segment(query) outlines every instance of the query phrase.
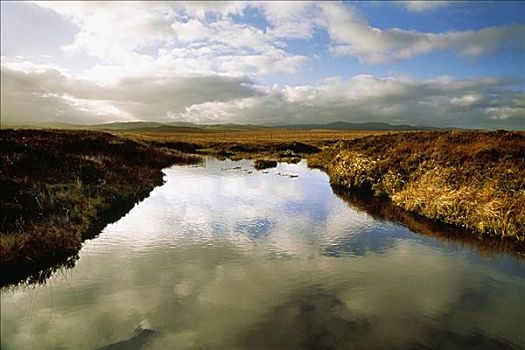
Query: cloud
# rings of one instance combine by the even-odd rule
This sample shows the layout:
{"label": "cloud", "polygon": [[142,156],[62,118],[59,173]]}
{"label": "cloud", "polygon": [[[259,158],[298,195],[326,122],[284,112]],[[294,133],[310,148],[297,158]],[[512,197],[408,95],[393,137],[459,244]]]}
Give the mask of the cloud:
{"label": "cloud", "polygon": [[83,51],[92,56],[111,62],[123,62],[133,58],[136,54],[133,50],[152,41],[168,41],[173,34],[169,9],[169,3],[158,2],[144,3],[88,2],[44,2],[36,2],[39,6],[53,11],[71,20],[80,30],[71,44],[63,47],[66,52],[74,52]]}
{"label": "cloud", "polygon": [[79,123],[90,123],[123,120],[182,121],[212,123],[264,123],[268,124],[327,123],[341,120],[351,122],[379,121],[383,122],[468,127],[473,125],[494,126],[494,122],[503,122],[510,127],[519,127],[519,122],[524,120],[525,94],[512,89],[522,81],[506,78],[483,78],[459,80],[449,76],[423,80],[400,76],[394,77],[378,77],[371,75],[357,75],[349,78],[337,77],[327,78],[316,83],[301,85],[262,85],[247,76],[234,76],[215,74],[168,76],[132,77],[123,78],[111,84],[99,84],[93,81],[74,77],[54,66],[40,66],[25,62],[15,62],[5,59],[2,63],[2,96],[1,113],[3,122],[14,123],[57,120]]}
{"label": "cloud", "polygon": [[[60,71],[52,67],[36,67],[27,63],[16,65],[6,64],[3,59],[1,73],[1,116],[3,124],[16,123],[28,123],[48,121],[89,121],[93,123],[102,122],[108,119],[134,119],[132,115],[127,115],[102,101],[95,100],[93,94],[89,95],[91,90],[96,95],[96,88],[90,83],[77,82],[73,79],[66,76]],[[12,69],[17,66],[26,70]],[[76,95],[84,96],[88,98],[73,97]]]}
{"label": "cloud", "polygon": [[434,10],[443,7],[447,6],[452,2],[450,1],[423,1],[411,0],[409,1],[403,1],[397,2],[400,4],[404,6],[408,11],[413,12],[422,12],[430,10]]}
{"label": "cloud", "polygon": [[311,38],[317,28],[325,26],[324,18],[321,9],[311,2],[292,1],[288,2],[271,2],[260,2],[257,5],[261,10],[269,25],[267,32],[272,36],[276,38],[299,39],[306,39]]}
{"label": "cloud", "polygon": [[442,50],[452,51],[462,56],[470,57],[482,55],[496,50],[504,44],[510,42],[517,42],[520,47],[525,47],[523,36],[525,25],[521,24],[485,28],[478,30],[438,33],[426,33],[395,28],[384,30],[369,25],[353,8],[340,3],[321,3],[323,11],[327,19],[327,29],[333,41],[332,53],[339,55],[356,56],[361,62],[375,64],[401,59],[409,59],[416,56]]}
{"label": "cloud", "polygon": [[479,94],[466,94],[458,97],[455,97],[450,100],[451,104],[463,107],[470,107],[483,100],[483,96]]}
{"label": "cloud", "polygon": [[[183,66],[175,70],[185,74],[206,72],[257,75],[295,72],[307,60],[304,56],[288,53],[276,39],[303,20],[301,13],[289,20],[278,14],[275,5],[237,2],[183,3],[160,2],[150,3],[110,3],[88,2],[81,3],[39,2],[37,4],[65,16],[78,26],[79,30],[72,44],[62,47],[68,53],[84,52],[103,61],[98,67],[117,67],[122,71],[142,71],[143,76],[149,71],[168,68],[167,66]],[[262,6],[273,22],[273,28],[266,31],[249,24],[233,20],[232,15],[241,16],[246,9],[250,7]],[[306,30],[311,32],[314,24],[308,24]],[[291,36],[299,36],[297,32]]]}
{"label": "cloud", "polygon": [[525,107],[521,106],[522,107],[490,107],[485,109],[485,112],[490,115],[490,119],[497,120],[520,119],[522,123],[525,123]]}
{"label": "cloud", "polygon": [[91,81],[76,78],[52,67],[40,67],[27,64],[12,64],[3,61],[2,67],[1,94],[1,114],[3,123],[21,123],[51,121],[58,121],[78,123],[92,123],[123,120],[161,120],[172,114],[181,112],[188,106],[209,101],[223,101],[255,95],[257,91],[253,88],[251,79],[216,75],[209,76],[125,78],[112,85],[100,85]]}
{"label": "cloud", "polygon": [[[510,42],[522,44],[525,25],[519,24],[456,32],[428,33],[394,28],[382,29],[373,27],[350,4],[330,2],[292,2],[284,4],[271,2],[156,2],[152,3],[94,2],[37,2],[39,6],[69,20],[78,29],[74,39],[63,48],[64,52],[75,55],[73,61],[92,56],[95,61],[86,68],[72,72],[57,64],[61,60],[49,59],[54,65],[35,64],[31,57],[2,58],[2,122],[27,123],[38,121],[69,121],[79,123],[92,123],[122,120],[136,120],[259,123],[321,123],[341,120],[357,122],[372,121],[449,126],[519,127],[523,120],[523,91],[515,89],[520,82],[498,78],[457,79],[447,76],[424,80],[401,76],[379,77],[370,75],[338,76],[301,85],[271,84],[272,78],[278,75],[300,74],[313,55],[307,52],[316,45],[316,54],[323,55],[326,42],[330,41],[329,53],[357,57],[360,62],[372,64],[410,58],[440,50],[454,52],[461,56],[472,57],[488,53]],[[414,10],[438,5],[404,4]],[[319,31],[327,31],[323,40],[315,39]],[[313,46],[298,51],[297,42]]]}
{"label": "cloud", "polygon": [[358,75],[348,79],[338,77],[327,79],[317,84],[297,86],[285,86],[259,87],[260,95],[220,102],[208,102],[187,107],[184,112],[172,117],[186,121],[256,123],[260,120],[275,124],[312,123],[325,123],[338,121],[359,122],[372,121],[421,125],[468,127],[474,125],[482,125],[486,127],[495,127],[493,121],[514,119],[515,123],[509,123],[507,127],[519,127],[519,121],[525,117],[523,102],[524,94],[507,90],[520,82],[507,79],[489,78],[466,80],[459,80],[449,77],[425,80],[418,80],[405,77],[393,77],[381,78],[369,75]]}
{"label": "cloud", "polygon": [[[521,24],[483,28],[478,30],[429,33],[395,28],[382,29],[371,26],[351,5],[334,2],[291,2],[286,4],[269,2],[231,2],[181,3],[177,2],[131,3],[110,3],[88,2],[79,3],[37,2],[37,4],[68,18],[78,26],[79,30],[72,44],[63,47],[66,52],[84,52],[101,60],[106,65],[127,65],[146,68],[145,61],[151,62],[164,61],[175,58],[187,68],[199,66],[195,49],[207,48],[206,61],[212,61],[205,67],[211,71],[234,74],[240,70],[242,74],[263,75],[296,72],[306,63],[307,57],[289,52],[287,41],[295,39],[311,39],[316,30],[326,30],[332,42],[331,54],[357,57],[363,63],[374,64],[413,57],[437,51],[447,50],[466,57],[479,56],[496,50],[507,42],[513,42],[525,48],[522,34],[525,30],[525,25]],[[446,5],[446,2],[425,2],[411,1],[402,3],[409,11],[421,11]],[[247,11],[254,11],[261,17],[259,25],[248,19]],[[282,61],[286,64],[267,64]],[[172,58],[174,50],[178,55]]]}

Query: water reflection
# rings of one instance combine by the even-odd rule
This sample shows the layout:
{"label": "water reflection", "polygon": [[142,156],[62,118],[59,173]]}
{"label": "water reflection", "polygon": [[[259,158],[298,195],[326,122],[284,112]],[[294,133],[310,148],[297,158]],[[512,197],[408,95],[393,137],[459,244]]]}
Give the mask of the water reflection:
{"label": "water reflection", "polygon": [[[364,211],[355,210],[331,192],[326,174],[298,165],[281,164],[265,173],[253,171],[249,162],[221,162],[209,160],[206,167],[177,167],[166,170],[168,182],[115,224],[109,225],[97,239],[86,242],[75,268],[54,276],[44,285],[2,290],[2,349],[44,349],[67,348],[81,349],[141,347],[146,349],[257,348],[347,349],[394,348],[513,348],[525,346],[524,317],[525,267],[523,262],[501,255],[486,260],[469,247],[415,234],[404,226],[372,217]],[[299,174],[296,179],[277,174]]]}
{"label": "water reflection", "polygon": [[525,241],[519,242],[511,238],[505,239],[497,237],[479,237],[472,233],[453,226],[439,223],[418,215],[413,214],[393,205],[387,200],[371,196],[370,194],[364,193],[349,192],[342,189],[335,188],[335,193],[356,209],[365,211],[373,217],[377,219],[398,222],[406,226],[413,231],[422,234],[436,238],[445,242],[450,241],[457,245],[464,245],[476,248],[481,255],[491,257],[503,252],[507,254],[511,254],[517,258],[525,258]]}

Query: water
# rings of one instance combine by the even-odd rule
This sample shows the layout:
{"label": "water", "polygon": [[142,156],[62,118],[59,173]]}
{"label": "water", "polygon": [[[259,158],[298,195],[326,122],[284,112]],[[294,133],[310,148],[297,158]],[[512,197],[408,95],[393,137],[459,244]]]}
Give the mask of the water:
{"label": "water", "polygon": [[117,222],[106,227],[98,238],[86,242],[75,267],[55,274],[43,285],[17,287],[1,291],[1,349],[274,349],[355,349],[458,348],[500,349],[525,347],[525,262],[510,256],[483,257],[473,248],[414,233],[402,225],[377,219],[350,206],[332,192],[326,175],[320,171],[307,169],[305,164],[281,165],[266,172],[256,172],[249,161],[231,162],[208,159],[206,167],[174,167],[165,170],[167,182]]}

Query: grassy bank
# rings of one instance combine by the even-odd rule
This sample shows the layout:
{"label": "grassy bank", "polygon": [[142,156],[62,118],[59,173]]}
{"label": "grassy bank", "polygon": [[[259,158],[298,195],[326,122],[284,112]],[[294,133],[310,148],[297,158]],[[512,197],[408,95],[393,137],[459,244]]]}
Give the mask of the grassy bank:
{"label": "grassy bank", "polygon": [[372,135],[380,135],[388,133],[381,131],[350,131],[316,130],[303,131],[280,129],[270,129],[268,130],[256,130],[191,133],[178,133],[124,132],[123,135],[137,141],[149,143],[157,147],[165,147],[185,152],[203,155],[209,155],[221,159],[229,158],[233,160],[248,159],[254,159],[254,166],[259,161],[296,163],[311,154],[319,152],[322,147],[334,144],[340,140],[345,140]]}
{"label": "grassy bank", "polygon": [[0,137],[2,147],[0,173],[1,198],[0,205],[1,218],[0,227],[0,261],[2,268],[2,284],[14,281],[77,253],[83,240],[96,234],[109,222],[114,221],[131,209],[135,203],[145,198],[154,187],[162,183],[162,168],[175,164],[199,163],[200,157],[123,138],[105,133],[88,131],[1,130]]}
{"label": "grassy bank", "polygon": [[[2,147],[0,171],[1,199],[0,204],[0,263],[2,267],[1,284],[15,282],[45,268],[64,262],[77,253],[83,240],[96,234],[109,222],[116,220],[127,212],[156,186],[162,183],[162,168],[175,164],[199,163],[201,154],[234,159],[248,158],[260,163],[261,168],[275,165],[274,161],[295,162],[307,156],[309,166],[323,169],[329,174],[333,187],[344,192],[359,190],[387,199],[401,212],[395,211],[398,218],[406,211],[482,235],[517,238],[522,248],[525,237],[525,132],[416,132],[400,133],[370,132],[282,131],[279,135],[274,131],[197,134],[150,134],[126,133],[121,136],[92,131],[1,130],[0,137]],[[389,214],[393,211],[374,205],[370,210]],[[416,231],[423,231],[420,221],[409,221]],[[429,231],[437,235],[444,229],[440,226]]]}
{"label": "grassy bank", "polygon": [[266,129],[262,130],[229,131],[213,132],[202,132],[198,133],[180,132],[165,133],[157,132],[144,132],[122,131],[122,135],[143,140],[182,142],[197,144],[205,148],[223,148],[235,145],[250,147],[267,147],[288,144],[295,142],[299,142],[319,147],[337,142],[341,140],[347,140],[372,135],[381,135],[391,132],[383,131],[358,131],[336,130],[300,130],[278,129]]}
{"label": "grassy bank", "polygon": [[416,213],[410,212],[381,197],[374,196],[370,193],[365,193],[357,191],[339,188],[334,188],[335,194],[353,207],[365,212],[376,219],[400,223],[412,231],[422,235],[431,237],[437,240],[445,242],[453,242],[456,246],[457,244],[477,250],[480,255],[488,257],[493,257],[502,252],[521,259],[525,258],[525,240],[519,241],[512,239],[503,239],[496,237],[483,237],[483,239],[474,234],[467,234],[463,228],[427,218]]}
{"label": "grassy bank", "polygon": [[308,162],[309,166],[323,169],[327,172],[334,187],[347,190],[358,190],[372,193],[376,196],[386,197],[396,206],[434,220],[454,225],[478,234],[512,238],[521,241],[525,240],[525,133],[498,131],[491,132],[469,131],[451,131],[447,132],[428,132],[402,133],[360,138],[341,142],[309,157]]}

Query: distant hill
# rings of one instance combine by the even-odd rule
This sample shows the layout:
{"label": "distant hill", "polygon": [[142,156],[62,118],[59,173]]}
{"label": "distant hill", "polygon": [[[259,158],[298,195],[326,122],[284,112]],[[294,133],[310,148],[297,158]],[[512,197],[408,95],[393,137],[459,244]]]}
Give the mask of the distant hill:
{"label": "distant hill", "polygon": [[380,122],[352,123],[340,121],[324,124],[289,124],[268,126],[249,124],[198,124],[186,122],[175,122],[167,123],[136,121],[130,122],[117,122],[100,124],[86,125],[56,122],[20,125],[3,126],[5,127],[28,128],[79,129],[84,129],[108,131],[124,131],[165,133],[212,132],[250,131],[254,130],[271,129],[312,130],[343,130],[358,131],[362,130],[367,131],[405,131],[439,129],[428,126],[415,126],[403,124],[392,124]]}
{"label": "distant hill", "polygon": [[105,130],[129,130],[149,128],[155,128],[165,126],[165,124],[156,122],[148,122],[138,121],[136,122],[117,122],[102,124],[90,125],[86,125],[86,128],[92,129]]}
{"label": "distant hill", "polygon": [[403,124],[390,124],[382,122],[349,123],[347,122],[339,121],[326,124],[308,124],[286,125],[282,125],[278,127],[282,128],[304,130],[316,129],[331,130],[349,130],[356,131],[363,130],[386,131],[407,131],[416,130],[437,129],[432,127],[426,126],[414,126]]}

